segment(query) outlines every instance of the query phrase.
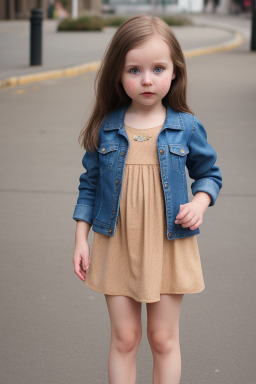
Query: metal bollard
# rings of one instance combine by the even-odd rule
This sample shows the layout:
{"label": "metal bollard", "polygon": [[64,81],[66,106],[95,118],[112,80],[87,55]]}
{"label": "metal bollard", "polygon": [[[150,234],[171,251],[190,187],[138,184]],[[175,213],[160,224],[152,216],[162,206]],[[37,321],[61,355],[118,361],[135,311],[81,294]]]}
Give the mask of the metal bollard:
{"label": "metal bollard", "polygon": [[256,0],[252,0],[252,6],[251,4],[252,10],[252,16],[251,33],[251,51],[256,51]]}
{"label": "metal bollard", "polygon": [[30,24],[30,65],[33,66],[38,65],[42,65],[42,10],[40,9],[32,9],[31,11]]}

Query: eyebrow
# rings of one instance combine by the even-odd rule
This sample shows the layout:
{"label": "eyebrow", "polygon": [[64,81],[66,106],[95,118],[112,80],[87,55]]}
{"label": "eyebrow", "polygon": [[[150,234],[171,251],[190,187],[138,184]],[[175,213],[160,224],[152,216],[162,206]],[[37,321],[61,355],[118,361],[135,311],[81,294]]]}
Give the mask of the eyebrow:
{"label": "eyebrow", "polygon": [[[161,61],[157,61],[152,64],[155,65],[162,65],[160,64],[165,65],[169,64],[165,61],[159,60]],[[131,67],[141,66],[137,63],[130,63],[124,66],[126,67],[124,68]]]}

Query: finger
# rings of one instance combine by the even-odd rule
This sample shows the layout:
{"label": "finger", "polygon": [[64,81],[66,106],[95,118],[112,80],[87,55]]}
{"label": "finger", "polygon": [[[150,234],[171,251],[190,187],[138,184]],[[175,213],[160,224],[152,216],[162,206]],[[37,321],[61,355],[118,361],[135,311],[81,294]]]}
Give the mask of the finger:
{"label": "finger", "polygon": [[80,275],[82,275],[85,279],[86,275],[86,271],[84,271],[81,267],[79,270]]}
{"label": "finger", "polygon": [[185,206],[183,209],[182,207],[180,211],[176,217],[176,219],[180,220],[182,219],[189,213],[190,209],[188,206]]}
{"label": "finger", "polygon": [[74,270],[78,277],[82,280],[84,280],[86,275],[86,272],[82,269],[81,262],[80,260],[80,263],[76,261],[74,263]]}
{"label": "finger", "polygon": [[182,205],[180,205],[178,216],[179,215],[181,214],[181,211],[182,213],[185,208],[186,208],[186,204]]}
{"label": "finger", "polygon": [[190,220],[185,223],[182,224],[182,227],[185,228],[189,227],[195,224],[199,219],[199,217],[195,216],[193,216]]}
{"label": "finger", "polygon": [[195,224],[188,228],[191,230],[195,230],[195,229],[199,228],[199,227],[202,223],[202,219],[199,219],[199,221],[195,223]]}
{"label": "finger", "polygon": [[76,275],[83,281],[85,280],[86,272],[79,268],[78,270],[75,270]]}
{"label": "finger", "polygon": [[193,219],[194,215],[192,212],[188,212],[186,216],[185,216],[181,219],[175,221],[176,224],[183,224],[187,223],[191,220]]}
{"label": "finger", "polygon": [[85,269],[85,271],[89,268],[89,264],[84,260],[80,262],[82,263],[81,264],[84,271]]}

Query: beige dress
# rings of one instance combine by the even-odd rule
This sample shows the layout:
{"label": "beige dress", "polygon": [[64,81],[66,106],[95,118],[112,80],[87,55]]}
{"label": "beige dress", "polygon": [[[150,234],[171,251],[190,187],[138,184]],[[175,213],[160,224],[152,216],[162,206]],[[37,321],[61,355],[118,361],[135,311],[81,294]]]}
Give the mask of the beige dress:
{"label": "beige dress", "polygon": [[[120,208],[117,220],[115,234],[111,237],[95,232],[91,249],[90,264],[86,274],[85,285],[92,290],[109,295],[121,295],[128,296],[139,302],[156,302],[160,300],[160,294],[196,293],[202,291],[205,287],[196,235],[188,238],[167,240],[166,218],[164,198],[161,181],[160,166],[157,151],[157,138],[162,126],[145,129],[132,128],[126,125],[125,127],[130,143],[124,170],[120,202]],[[140,141],[139,136],[144,136],[145,140]]]}

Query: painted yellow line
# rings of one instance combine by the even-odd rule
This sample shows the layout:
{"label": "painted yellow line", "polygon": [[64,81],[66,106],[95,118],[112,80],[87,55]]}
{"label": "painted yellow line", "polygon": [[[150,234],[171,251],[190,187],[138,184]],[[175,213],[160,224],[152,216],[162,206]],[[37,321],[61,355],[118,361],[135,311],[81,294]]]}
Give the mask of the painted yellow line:
{"label": "painted yellow line", "polygon": [[[23,85],[36,82],[39,82],[51,79],[56,79],[64,77],[76,76],[90,71],[97,71],[100,65],[100,61],[98,61],[89,63],[63,69],[58,70],[54,70],[27,75],[16,77],[12,77],[0,80],[0,88]],[[212,46],[208,46],[197,49],[189,50],[184,51],[184,56],[188,58],[226,51],[231,50],[239,46],[243,43],[242,35],[238,32],[234,32],[234,38],[227,42]]]}
{"label": "painted yellow line", "polygon": [[184,57],[189,58],[203,55],[221,52],[231,50],[239,46],[243,43],[243,40],[242,36],[239,32],[235,32],[234,34],[234,38],[230,41],[216,45],[206,47],[197,49],[189,50],[184,51]]}
{"label": "painted yellow line", "polygon": [[19,94],[23,94],[27,92],[25,89],[19,88],[21,89],[14,90],[13,93],[19,95]]}
{"label": "painted yellow line", "polygon": [[96,62],[93,62],[72,67],[64,69],[47,71],[18,77],[11,77],[0,81],[0,88],[11,86],[25,85],[26,84],[35,82],[39,82],[51,79],[55,79],[65,77],[75,76],[91,71],[96,71],[100,65],[100,61]]}

